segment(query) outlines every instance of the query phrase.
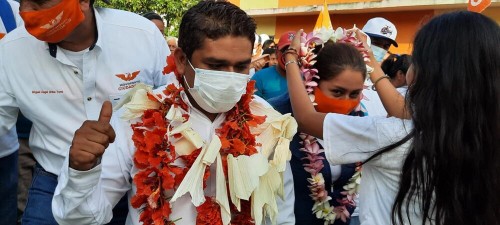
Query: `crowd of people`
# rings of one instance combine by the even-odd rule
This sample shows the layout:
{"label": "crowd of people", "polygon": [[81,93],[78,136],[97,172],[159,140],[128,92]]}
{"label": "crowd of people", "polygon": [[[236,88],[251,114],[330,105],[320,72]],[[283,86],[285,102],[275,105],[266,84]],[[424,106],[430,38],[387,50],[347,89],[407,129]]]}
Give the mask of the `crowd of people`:
{"label": "crowd of people", "polygon": [[500,25],[481,13],[458,11],[436,15],[416,31],[411,54],[392,54],[388,48],[398,47],[396,26],[384,17],[369,19],[362,28],[348,28],[288,31],[275,38],[256,34],[257,24],[246,12],[228,1],[204,0],[191,7],[183,16],[177,37],[165,37],[163,17],[152,11],[141,15],[113,9],[94,7],[94,0],[22,0],[20,4],[12,0],[0,0],[0,215],[1,225],[111,224],[115,225],[182,224],[286,224],[384,225],[393,224],[478,225],[499,223],[500,185],[500,91]]}

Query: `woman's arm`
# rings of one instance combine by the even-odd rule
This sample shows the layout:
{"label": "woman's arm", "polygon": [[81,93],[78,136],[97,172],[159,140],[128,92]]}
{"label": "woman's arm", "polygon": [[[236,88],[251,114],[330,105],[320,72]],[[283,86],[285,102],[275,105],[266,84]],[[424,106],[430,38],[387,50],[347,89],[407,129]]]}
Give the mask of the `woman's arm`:
{"label": "woman's arm", "polygon": [[380,98],[384,107],[390,116],[405,119],[409,119],[411,118],[408,110],[406,110],[405,102],[405,98],[400,94],[390,81],[390,79],[382,78],[385,74],[381,68],[380,64],[376,60],[371,49],[367,44],[367,37],[360,30],[356,30],[356,36],[359,40],[363,42],[366,50],[368,50],[368,54],[370,57],[370,61],[366,64],[374,69],[370,74],[370,79],[373,83]]}
{"label": "woman's arm", "polygon": [[[298,62],[297,55],[291,54],[285,54],[286,70],[289,93],[294,116],[299,125],[299,129],[303,132],[319,138],[323,138],[323,124],[326,114],[317,112],[316,111],[307,93],[300,73],[300,69],[297,63],[289,63],[294,61]],[[298,50],[300,49],[300,37],[303,31],[299,30],[295,36],[290,46],[292,48]]]}

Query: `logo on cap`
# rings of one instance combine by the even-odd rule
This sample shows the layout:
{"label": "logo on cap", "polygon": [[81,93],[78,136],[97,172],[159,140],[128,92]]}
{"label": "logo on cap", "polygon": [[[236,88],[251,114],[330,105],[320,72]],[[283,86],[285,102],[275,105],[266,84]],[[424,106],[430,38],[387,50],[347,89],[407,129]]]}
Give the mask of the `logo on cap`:
{"label": "logo on cap", "polygon": [[393,32],[390,26],[386,25],[386,26],[382,28],[380,32],[385,35],[388,36],[392,35]]}
{"label": "logo on cap", "polygon": [[290,40],[290,41],[294,39],[295,35],[294,33],[289,33],[288,36],[288,40]]}
{"label": "logo on cap", "polygon": [[53,19],[48,23],[42,26],[40,27],[44,29],[45,29],[49,30],[47,29],[52,29],[54,27],[59,24],[62,18],[64,11],[61,12],[61,13],[56,16],[57,17]]}

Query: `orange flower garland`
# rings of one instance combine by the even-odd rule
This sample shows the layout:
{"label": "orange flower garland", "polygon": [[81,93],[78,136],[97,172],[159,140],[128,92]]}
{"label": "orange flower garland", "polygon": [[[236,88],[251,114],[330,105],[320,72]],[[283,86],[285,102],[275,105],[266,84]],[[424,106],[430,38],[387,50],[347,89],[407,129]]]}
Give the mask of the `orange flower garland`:
{"label": "orange flower garland", "polygon": [[[171,107],[179,107],[187,112],[188,106],[179,95],[184,89],[171,84],[162,92],[168,97],[160,101],[154,96],[148,95],[150,100],[159,102],[162,106],[158,109],[145,110],[140,122],[132,125],[133,133],[132,139],[136,148],[134,156],[134,164],[140,170],[133,178],[137,191],[131,201],[132,207],[141,209],[140,220],[145,225],[157,225],[176,224],[169,219],[172,211],[169,201],[171,197],[166,195],[166,190],[176,190],[200,153],[201,149],[197,149],[187,156],[177,156],[175,147],[171,143],[167,134],[170,123],[165,117]],[[215,130],[222,143],[221,149],[224,172],[228,176],[227,157],[230,153],[235,157],[242,155],[251,155],[257,153],[255,136],[251,134],[250,128],[255,127],[265,122],[265,116],[256,116],[251,113],[250,104],[253,98],[254,89],[254,82],[248,82],[246,92],[233,109],[226,113],[226,118],[220,129]],[[206,197],[206,201],[197,208],[197,224],[210,225],[222,224],[220,207],[212,197]],[[254,224],[251,217],[249,201],[242,201],[242,211],[231,210],[234,216],[233,223],[237,221],[245,221],[244,224]],[[165,67],[164,74],[175,71],[178,81],[180,77],[176,70],[172,54],[167,60],[169,66]],[[204,189],[209,175],[209,168],[207,167],[203,179]],[[176,159],[180,159],[185,163],[184,167],[172,164]],[[184,113],[183,117],[188,121],[189,115]],[[172,138],[180,138],[175,134]]]}

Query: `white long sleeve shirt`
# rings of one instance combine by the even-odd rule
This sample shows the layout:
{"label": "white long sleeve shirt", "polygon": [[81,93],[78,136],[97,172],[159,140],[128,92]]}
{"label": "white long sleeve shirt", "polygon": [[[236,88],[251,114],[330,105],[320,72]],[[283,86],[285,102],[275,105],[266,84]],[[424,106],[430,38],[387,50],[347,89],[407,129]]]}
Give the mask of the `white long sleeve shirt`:
{"label": "white long sleeve shirt", "polygon": [[[138,169],[134,166],[133,159],[135,148],[131,137],[133,133],[130,125],[136,121],[123,121],[120,117],[123,110],[119,110],[114,114],[111,122],[116,134],[115,142],[109,146],[102,158],[101,164],[88,171],[77,171],[69,168],[68,158],[66,158],[53,199],[52,208],[54,216],[59,224],[82,224],[91,225],[104,224],[110,221],[112,217],[112,208],[127,192],[129,201],[129,212],[126,225],[140,225],[139,218],[140,212],[130,205],[130,199],[136,192],[136,188],[132,181],[133,177],[138,173]],[[295,224],[293,178],[289,164],[287,162],[287,168],[284,174],[284,201],[279,196],[277,201],[279,211],[277,224],[284,225],[290,225]],[[221,126],[225,119],[225,114],[220,114],[213,122],[202,113],[191,105],[184,94],[183,98],[190,108],[190,120],[193,129],[207,142],[216,134],[215,130]],[[171,220],[183,218],[175,223],[178,225],[191,225],[196,224],[196,208],[191,202],[190,194],[185,194],[171,205],[172,209]],[[216,162],[210,166],[211,175],[207,181],[207,186],[205,190],[205,196],[215,196],[216,190],[215,170]],[[268,105],[268,103],[256,96],[256,100]]]}
{"label": "white long sleeve shirt", "polygon": [[[324,146],[327,151],[325,152],[327,160],[332,164],[336,165],[359,162],[363,162],[376,153],[380,149],[401,140],[410,133],[413,128],[413,123],[408,120],[403,120],[392,117],[388,118],[384,117],[355,117],[329,113],[325,119],[323,129]],[[411,140],[399,146],[364,164],[362,168],[362,177],[359,192],[359,217],[362,225],[386,225],[391,224],[391,211],[399,186],[399,180],[403,163],[408,153],[411,142]],[[412,220],[412,224],[421,224],[421,218],[419,218],[418,209],[414,209],[409,210],[415,214],[410,215]]]}
{"label": "white long sleeve shirt", "polygon": [[[0,158],[10,155],[15,152],[19,148],[19,144],[17,138],[16,130],[14,126],[13,128],[9,130],[6,134],[2,135],[0,135]],[[11,7],[15,18],[16,24],[18,26],[22,26],[23,22],[19,14],[19,3],[15,1],[11,0],[7,0]],[[7,34],[6,29],[2,20],[0,16],[0,35],[3,34]],[[1,42],[1,37],[0,40]]]}
{"label": "white long sleeve shirt", "polygon": [[33,37],[22,26],[6,35],[0,43],[0,136],[3,135],[15,125],[19,109],[33,124],[29,140],[31,149],[37,161],[48,172],[58,175],[75,132],[85,120],[97,120],[102,103],[106,100],[114,101],[139,82],[159,87],[167,82],[162,73],[169,50],[163,37],[153,23],[133,13],[110,9],[99,8],[94,10],[98,34],[96,45],[84,52],[82,68],[78,68],[64,53],[59,47],[54,47]]}

